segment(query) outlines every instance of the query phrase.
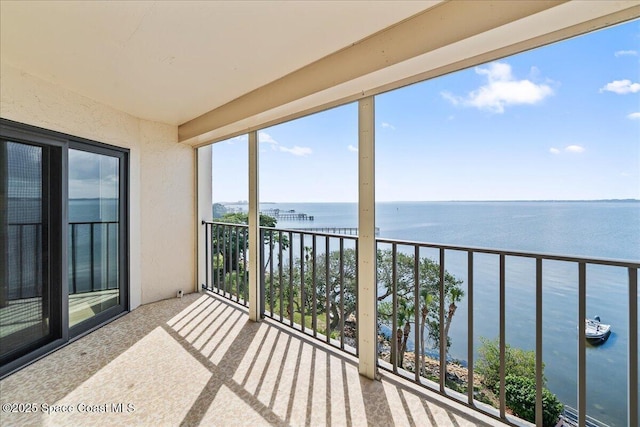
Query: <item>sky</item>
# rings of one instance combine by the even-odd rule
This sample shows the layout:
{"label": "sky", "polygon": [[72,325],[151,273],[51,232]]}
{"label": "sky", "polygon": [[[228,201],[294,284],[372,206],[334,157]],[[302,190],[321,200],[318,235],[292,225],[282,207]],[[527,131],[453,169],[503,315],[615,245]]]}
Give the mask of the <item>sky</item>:
{"label": "sky", "polygon": [[[583,200],[640,198],[640,20],[623,24],[375,96],[376,201],[523,200]],[[358,143],[356,102],[259,131],[260,153],[260,202],[356,202]],[[241,136],[213,145],[213,202],[229,202],[248,199],[247,136]]]}

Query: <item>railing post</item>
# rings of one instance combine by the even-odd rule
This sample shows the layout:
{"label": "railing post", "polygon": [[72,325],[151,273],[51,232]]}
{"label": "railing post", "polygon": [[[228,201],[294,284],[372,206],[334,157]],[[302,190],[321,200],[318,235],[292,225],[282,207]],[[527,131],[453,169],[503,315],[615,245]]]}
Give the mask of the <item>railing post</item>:
{"label": "railing post", "polygon": [[373,96],[359,100],[359,200],[358,207],[359,211],[358,224],[359,253],[358,262],[358,317],[357,322],[359,330],[358,338],[359,360],[359,373],[371,379],[375,379],[377,375],[377,307],[376,262],[375,217],[375,184],[374,129],[375,117]]}
{"label": "railing post", "polygon": [[638,355],[637,351],[638,347],[638,304],[637,300],[638,290],[638,268],[628,268],[629,282],[628,293],[629,299],[629,333],[628,356],[628,400],[627,404],[628,412],[628,426],[635,427],[639,426],[638,411]]}
{"label": "railing post", "polygon": [[201,284],[213,289],[211,280],[213,272],[212,265],[212,257],[215,255],[210,251],[213,236],[212,232],[214,228],[204,222],[212,219],[213,215],[212,208],[212,146],[207,146],[196,149],[196,164],[197,168],[196,173],[197,201],[196,224],[197,258],[197,278],[194,291],[197,292],[201,291]]}
{"label": "railing post", "polygon": [[262,263],[260,248],[262,244],[260,237],[259,208],[259,196],[258,191],[259,187],[258,166],[258,138],[256,130],[248,133],[249,141],[248,177],[249,195],[249,205],[248,222],[249,230],[248,234],[249,244],[249,318],[253,321],[260,321],[262,316],[261,310],[263,297],[260,284],[260,275]]}
{"label": "railing post", "polygon": [[586,334],[585,330],[586,308],[586,262],[579,262],[578,306],[578,317],[577,321],[578,325],[578,394],[577,405],[578,419],[577,423],[578,427],[585,427],[586,423],[586,350]]}

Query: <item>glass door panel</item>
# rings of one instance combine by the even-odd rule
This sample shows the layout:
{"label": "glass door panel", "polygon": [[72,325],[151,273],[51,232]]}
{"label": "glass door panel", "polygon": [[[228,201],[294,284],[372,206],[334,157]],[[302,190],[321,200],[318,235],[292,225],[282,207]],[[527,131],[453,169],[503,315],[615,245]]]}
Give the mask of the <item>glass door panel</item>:
{"label": "glass door panel", "polygon": [[48,262],[49,232],[49,223],[47,203],[49,185],[47,173],[49,149],[45,147],[1,140],[0,148],[0,360],[5,361],[49,338],[51,333],[50,316],[50,274]]}
{"label": "glass door panel", "polygon": [[68,252],[69,298],[69,326],[71,327],[95,316],[104,311],[121,303],[120,286],[119,244],[120,166],[120,158],[96,153],[69,149],[69,248]]}

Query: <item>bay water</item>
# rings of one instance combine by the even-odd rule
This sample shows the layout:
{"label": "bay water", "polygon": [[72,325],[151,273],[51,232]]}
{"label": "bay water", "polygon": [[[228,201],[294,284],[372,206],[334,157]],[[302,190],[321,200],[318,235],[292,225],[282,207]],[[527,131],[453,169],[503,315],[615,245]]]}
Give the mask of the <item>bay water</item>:
{"label": "bay water", "polygon": [[[515,202],[390,202],[376,204],[376,223],[382,238],[571,256],[629,260],[640,263],[640,201],[519,201]],[[626,426],[627,413],[628,319],[628,273],[626,269],[606,266],[588,266],[587,271],[587,317],[599,315],[603,322],[612,325],[612,334],[604,344],[596,347],[587,345],[587,415],[612,426]],[[577,384],[578,328],[585,324],[578,317],[578,264],[558,261],[545,261],[543,265],[543,358],[548,387],[564,403],[575,408],[577,404]],[[535,260],[507,256],[506,271],[506,341],[511,346],[531,350],[535,350]],[[474,262],[474,328],[473,343],[476,356],[482,338],[495,339],[499,333],[499,256],[476,254]],[[323,227],[357,227],[357,203],[271,203],[262,205],[262,209],[292,210],[314,216],[314,221],[278,221],[278,228]],[[468,308],[465,294],[452,321],[450,357],[465,362],[467,357],[467,322]],[[446,251],[445,269],[463,281],[462,288],[467,289],[467,254],[460,251]],[[438,260],[438,250],[423,250],[420,254]]]}

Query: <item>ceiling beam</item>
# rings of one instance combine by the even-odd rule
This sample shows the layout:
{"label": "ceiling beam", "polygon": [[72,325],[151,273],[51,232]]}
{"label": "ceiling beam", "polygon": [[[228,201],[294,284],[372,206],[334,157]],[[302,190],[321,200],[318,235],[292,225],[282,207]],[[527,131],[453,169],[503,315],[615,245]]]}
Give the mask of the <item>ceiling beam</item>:
{"label": "ceiling beam", "polygon": [[306,66],[179,126],[179,141],[193,143],[194,138],[222,127],[284,105],[313,94],[410,59],[533,15],[562,4],[568,0],[521,0],[515,1],[493,0],[476,0],[472,1],[446,1]]}

